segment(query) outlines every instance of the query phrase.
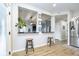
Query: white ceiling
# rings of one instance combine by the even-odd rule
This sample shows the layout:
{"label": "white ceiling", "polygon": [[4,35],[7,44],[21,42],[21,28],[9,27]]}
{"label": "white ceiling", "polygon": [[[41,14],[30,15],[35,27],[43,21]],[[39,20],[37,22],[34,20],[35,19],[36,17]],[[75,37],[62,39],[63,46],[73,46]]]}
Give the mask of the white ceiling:
{"label": "white ceiling", "polygon": [[65,11],[74,11],[72,12],[76,11],[79,11],[79,3],[56,3],[56,7],[53,7],[53,3],[27,3],[27,4],[38,8],[41,9],[45,10],[51,13],[53,13]]}

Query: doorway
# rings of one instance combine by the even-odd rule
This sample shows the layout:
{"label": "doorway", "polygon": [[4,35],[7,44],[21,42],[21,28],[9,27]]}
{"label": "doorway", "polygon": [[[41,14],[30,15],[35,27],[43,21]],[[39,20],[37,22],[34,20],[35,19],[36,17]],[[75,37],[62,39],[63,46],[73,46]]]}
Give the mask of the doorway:
{"label": "doorway", "polygon": [[56,15],[55,18],[55,33],[56,37],[55,35],[56,41],[57,45],[58,43],[63,44],[67,44],[68,36],[68,28],[67,19],[67,15],[65,14],[63,15]]}

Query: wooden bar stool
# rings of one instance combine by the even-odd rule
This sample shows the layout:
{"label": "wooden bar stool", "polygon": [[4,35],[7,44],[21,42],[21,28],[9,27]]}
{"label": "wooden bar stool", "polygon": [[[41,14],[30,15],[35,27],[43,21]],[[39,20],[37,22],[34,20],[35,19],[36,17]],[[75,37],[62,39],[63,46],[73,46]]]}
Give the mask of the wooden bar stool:
{"label": "wooden bar stool", "polygon": [[26,49],[26,55],[28,51],[28,49],[32,49],[34,53],[33,41],[33,39],[32,38],[28,38],[27,40],[26,38],[26,46],[25,51]]}
{"label": "wooden bar stool", "polygon": [[47,42],[47,46],[48,44],[51,48],[51,45],[53,37],[48,37]]}

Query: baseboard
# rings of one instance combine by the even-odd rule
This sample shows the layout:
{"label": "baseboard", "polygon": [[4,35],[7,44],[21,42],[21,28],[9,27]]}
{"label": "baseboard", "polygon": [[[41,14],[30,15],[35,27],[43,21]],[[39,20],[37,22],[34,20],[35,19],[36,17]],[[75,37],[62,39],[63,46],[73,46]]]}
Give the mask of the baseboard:
{"label": "baseboard", "polygon": [[35,46],[33,47],[35,48],[47,45],[47,43],[46,43],[44,44],[43,44]]}
{"label": "baseboard", "polygon": [[11,53],[17,52],[25,50],[25,48],[21,49],[15,50],[14,49]]}
{"label": "baseboard", "polygon": [[[25,48],[22,49],[17,50],[13,50],[11,53],[17,52],[25,50]],[[43,44],[35,46],[33,47],[35,48],[47,45],[47,43],[46,43],[44,44]]]}

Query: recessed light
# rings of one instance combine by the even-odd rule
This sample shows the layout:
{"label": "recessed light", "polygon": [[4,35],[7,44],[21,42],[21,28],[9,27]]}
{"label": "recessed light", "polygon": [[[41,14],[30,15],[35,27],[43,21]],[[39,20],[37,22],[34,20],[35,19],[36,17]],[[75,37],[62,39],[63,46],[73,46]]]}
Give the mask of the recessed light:
{"label": "recessed light", "polygon": [[56,4],[54,2],[53,7],[56,7]]}

